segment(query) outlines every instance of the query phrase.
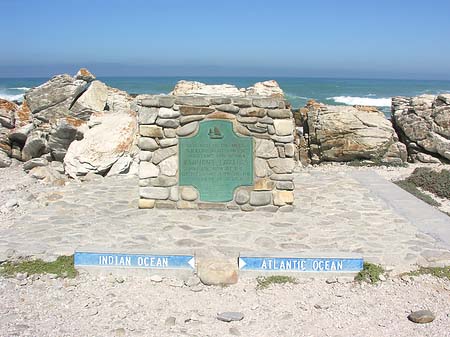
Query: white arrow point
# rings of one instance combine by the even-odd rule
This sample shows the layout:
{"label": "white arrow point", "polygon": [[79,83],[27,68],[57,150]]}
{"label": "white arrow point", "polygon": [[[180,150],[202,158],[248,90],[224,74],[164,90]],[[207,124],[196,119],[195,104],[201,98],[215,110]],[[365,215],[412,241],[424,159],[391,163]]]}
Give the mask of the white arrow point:
{"label": "white arrow point", "polygon": [[192,268],[193,269],[195,270],[195,257],[191,258],[188,262],[188,263]]}
{"label": "white arrow point", "polygon": [[242,269],[246,264],[246,263],[243,259],[239,258],[238,262],[239,266],[239,269]]}

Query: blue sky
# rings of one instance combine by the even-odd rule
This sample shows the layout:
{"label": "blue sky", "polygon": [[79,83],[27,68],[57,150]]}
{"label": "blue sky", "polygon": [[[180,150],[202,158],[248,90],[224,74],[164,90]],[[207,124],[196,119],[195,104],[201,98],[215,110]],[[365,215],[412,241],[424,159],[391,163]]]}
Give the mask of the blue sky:
{"label": "blue sky", "polygon": [[243,1],[217,1],[173,0],[169,1],[113,0],[0,0],[2,14],[0,22],[1,41],[0,64],[0,77],[25,76],[46,76],[62,72],[74,72],[81,66],[86,66],[99,76],[189,76],[288,76],[311,77],[450,79],[450,1],[345,0],[285,1]]}

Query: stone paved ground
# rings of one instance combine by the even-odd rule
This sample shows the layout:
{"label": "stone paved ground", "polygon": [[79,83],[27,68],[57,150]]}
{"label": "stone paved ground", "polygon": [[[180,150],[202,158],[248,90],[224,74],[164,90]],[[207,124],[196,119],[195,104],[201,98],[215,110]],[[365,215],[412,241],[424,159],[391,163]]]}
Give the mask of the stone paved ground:
{"label": "stone paved ground", "polygon": [[[374,190],[373,175],[370,171],[360,171],[356,176],[350,169],[343,172],[327,172],[310,170],[296,172],[295,210],[289,213],[221,211],[137,210],[138,183],[136,178],[108,178],[82,183],[73,182],[57,189],[44,189],[39,197],[39,201],[31,204],[23,215],[7,218],[0,225],[0,260],[8,255],[21,256],[34,255],[48,260],[62,254],[71,254],[79,247],[94,247],[111,251],[126,252],[138,251],[150,253],[167,252],[173,253],[200,250],[215,251],[233,256],[241,252],[273,253],[288,256],[306,255],[312,252],[331,253],[354,253],[362,255],[365,260],[382,264],[399,272],[412,268],[416,265],[450,264],[449,245],[434,232],[426,234],[426,225],[420,225],[404,213],[408,208],[397,208],[389,206],[389,196],[383,196]],[[450,232],[450,221],[441,220],[441,226],[448,226],[441,234]],[[420,203],[418,207],[428,210],[432,217],[436,215],[427,204]]]}

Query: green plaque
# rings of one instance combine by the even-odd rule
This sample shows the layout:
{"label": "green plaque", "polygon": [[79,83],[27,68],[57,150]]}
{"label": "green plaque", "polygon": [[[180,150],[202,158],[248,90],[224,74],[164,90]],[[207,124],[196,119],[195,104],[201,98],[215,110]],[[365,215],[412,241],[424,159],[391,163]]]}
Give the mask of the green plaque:
{"label": "green plaque", "polygon": [[179,186],[194,186],[199,192],[201,201],[218,202],[232,201],[235,187],[245,185],[253,185],[253,141],[251,137],[242,137],[234,134],[232,122],[224,120],[209,120],[200,122],[199,131],[195,136],[179,139]]}

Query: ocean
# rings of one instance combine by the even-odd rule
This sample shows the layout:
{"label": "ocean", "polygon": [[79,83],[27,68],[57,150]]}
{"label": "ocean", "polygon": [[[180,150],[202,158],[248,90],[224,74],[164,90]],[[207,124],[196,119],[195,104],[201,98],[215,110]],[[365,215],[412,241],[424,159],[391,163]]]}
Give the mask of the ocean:
{"label": "ocean", "polygon": [[[295,109],[304,106],[308,99],[313,99],[327,104],[350,105],[369,105],[378,107],[388,118],[390,114],[391,96],[414,96],[425,94],[450,93],[450,81],[426,80],[393,80],[371,79],[288,78],[238,77],[98,77],[108,85],[126,91],[131,94],[165,94],[171,91],[177,82],[182,79],[198,81],[209,84],[233,84],[240,88],[250,86],[257,82],[272,79],[276,80],[285,93],[287,99]],[[47,81],[49,78],[0,78],[0,98],[20,101],[26,91]]]}

